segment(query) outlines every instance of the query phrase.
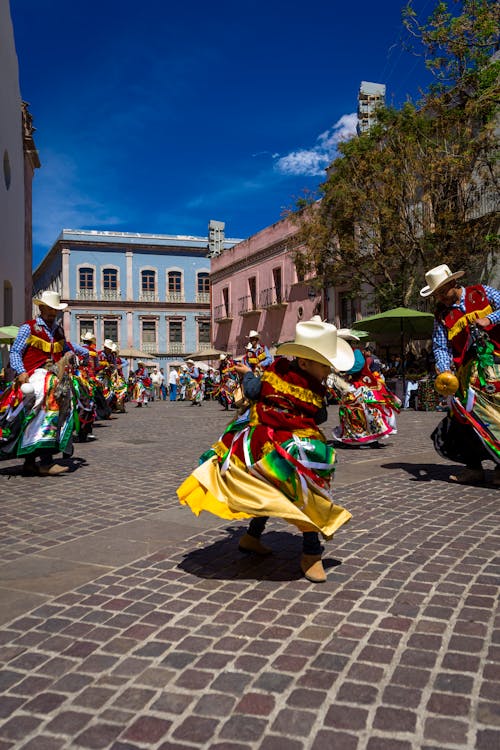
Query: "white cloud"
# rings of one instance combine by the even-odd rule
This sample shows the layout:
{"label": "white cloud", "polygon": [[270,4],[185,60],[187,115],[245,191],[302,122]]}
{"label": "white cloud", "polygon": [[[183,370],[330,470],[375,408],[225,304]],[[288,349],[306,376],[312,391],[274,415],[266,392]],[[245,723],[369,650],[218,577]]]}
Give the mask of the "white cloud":
{"label": "white cloud", "polygon": [[356,112],[344,115],[328,130],[319,135],[315,146],[310,149],[300,149],[282,157],[276,156],[275,169],[282,174],[289,175],[322,176],[326,167],[332,162],[335,157],[338,143],[349,139],[356,134],[357,117]]}

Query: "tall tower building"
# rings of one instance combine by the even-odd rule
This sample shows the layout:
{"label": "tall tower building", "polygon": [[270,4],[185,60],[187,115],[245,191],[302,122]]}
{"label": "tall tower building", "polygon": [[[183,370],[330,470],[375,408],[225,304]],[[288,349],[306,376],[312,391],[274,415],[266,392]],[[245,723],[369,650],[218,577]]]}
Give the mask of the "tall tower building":
{"label": "tall tower building", "polygon": [[385,84],[362,81],[360,87],[358,95],[358,120],[357,131],[359,135],[370,130],[375,121],[375,112],[378,106],[385,106],[385,96],[386,88]]}

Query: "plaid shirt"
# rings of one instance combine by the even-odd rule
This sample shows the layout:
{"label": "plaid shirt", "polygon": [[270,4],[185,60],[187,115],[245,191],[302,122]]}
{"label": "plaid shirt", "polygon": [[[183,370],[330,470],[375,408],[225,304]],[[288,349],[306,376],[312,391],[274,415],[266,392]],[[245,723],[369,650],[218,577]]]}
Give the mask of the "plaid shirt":
{"label": "plaid shirt", "polygon": [[[443,372],[452,369],[453,358],[452,347],[448,340],[448,330],[444,324],[436,319],[434,322],[434,328],[432,337],[433,349],[436,365],[438,372]],[[500,291],[488,286],[484,285],[484,289],[489,302],[494,311],[487,316],[493,325],[500,322]],[[465,295],[466,289],[462,287],[460,301],[456,304],[452,305],[450,309],[456,308],[466,313],[465,300]]]}
{"label": "plaid shirt", "polygon": [[[23,362],[23,356],[28,346],[27,342],[31,332],[30,325],[26,323],[20,326],[17,336],[11,347],[10,354],[10,365],[18,375],[26,371]],[[87,349],[78,345],[71,345],[65,340],[63,352],[73,351],[80,357],[84,358],[84,360],[88,359],[89,353]],[[50,341],[54,341],[54,332],[59,325],[56,321],[51,330],[41,316],[36,317],[36,323],[45,329]]]}

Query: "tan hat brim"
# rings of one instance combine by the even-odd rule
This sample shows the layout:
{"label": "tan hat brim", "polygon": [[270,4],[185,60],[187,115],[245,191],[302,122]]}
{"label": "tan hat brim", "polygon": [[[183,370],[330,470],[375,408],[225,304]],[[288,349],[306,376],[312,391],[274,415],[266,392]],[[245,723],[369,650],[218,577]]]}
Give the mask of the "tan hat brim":
{"label": "tan hat brim", "polygon": [[39,306],[42,306],[47,307],[51,309],[58,310],[63,310],[67,308],[69,304],[65,303],[60,303],[59,305],[55,306],[47,304],[47,302],[39,299],[35,299],[34,298],[33,303]]}
{"label": "tan hat brim", "polygon": [[354,352],[347,342],[337,336],[337,352],[334,358],[330,359],[321,354],[315,350],[306,346],[292,342],[282,344],[276,349],[276,354],[281,356],[302,357],[334,368],[340,371],[345,371],[350,369],[354,363]]}
{"label": "tan hat brim", "polygon": [[432,289],[427,285],[420,290],[420,296],[425,297],[430,296],[447,284],[452,280],[459,278],[463,276],[465,272],[463,270],[453,273],[447,277],[442,282]]}

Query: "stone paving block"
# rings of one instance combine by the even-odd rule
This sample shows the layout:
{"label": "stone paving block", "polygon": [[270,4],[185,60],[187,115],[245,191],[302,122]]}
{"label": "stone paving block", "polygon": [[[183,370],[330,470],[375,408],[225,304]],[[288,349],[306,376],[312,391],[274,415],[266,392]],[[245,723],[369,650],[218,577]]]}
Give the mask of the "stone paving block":
{"label": "stone paving block", "polygon": [[[199,519],[177,504],[175,489],[228,418],[215,403],[206,405],[207,421],[178,410],[175,430],[165,417],[164,404],[153,404],[146,414],[139,410],[107,425],[106,439],[76,449],[90,460],[58,484],[61,493],[55,500],[49,485],[38,481],[36,505],[30,497],[25,479],[13,476],[7,492],[0,486],[0,560],[0,570],[26,572],[26,591],[11,590],[15,578],[0,580],[0,589],[14,605],[0,628],[0,686],[5,695],[0,714],[0,749],[60,750],[189,750],[210,745],[211,750],[282,750],[284,739],[289,750],[489,750],[499,744],[500,618],[498,611],[498,493],[487,488],[461,487],[461,493],[445,481],[452,468],[431,451],[429,435],[440,414],[404,412],[398,420],[399,433],[379,452],[338,450],[337,501],[353,511],[353,520],[326,545],[327,584],[315,588],[299,576],[300,533],[279,521],[269,520],[265,538],[275,551],[272,560],[256,561],[238,554],[237,541],[246,524],[225,522],[205,514]],[[81,490],[113,461],[118,464],[111,492],[94,498]],[[51,568],[58,582],[54,593],[39,592],[35,558]],[[81,580],[81,565],[97,569]],[[145,445],[151,460],[143,466]]]}

